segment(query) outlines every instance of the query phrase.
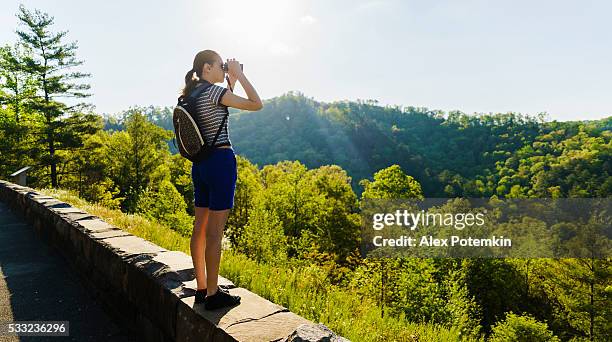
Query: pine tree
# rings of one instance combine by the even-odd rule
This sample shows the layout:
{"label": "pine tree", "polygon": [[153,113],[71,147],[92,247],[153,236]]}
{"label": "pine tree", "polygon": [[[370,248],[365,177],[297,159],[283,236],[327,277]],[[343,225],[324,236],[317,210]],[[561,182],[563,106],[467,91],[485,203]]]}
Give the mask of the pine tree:
{"label": "pine tree", "polygon": [[[87,84],[76,83],[81,79],[91,75],[70,70],[79,66],[84,62],[76,59],[77,42],[65,43],[63,41],[68,31],[52,32],[51,27],[54,22],[54,18],[38,10],[29,11],[21,4],[17,16],[23,28],[16,31],[20,43],[32,53],[24,56],[23,70],[31,76],[35,82],[36,94],[28,104],[31,110],[41,115],[41,130],[38,134],[46,152],[44,157],[39,160],[39,164],[50,167],[50,179],[52,188],[58,187],[58,164],[63,162],[62,155],[57,151],[78,148],[82,143],[82,135],[95,132],[94,115],[81,115],[78,111],[91,107],[77,100],[89,96],[85,91],[91,87]],[[61,99],[78,99],[70,106]]]}

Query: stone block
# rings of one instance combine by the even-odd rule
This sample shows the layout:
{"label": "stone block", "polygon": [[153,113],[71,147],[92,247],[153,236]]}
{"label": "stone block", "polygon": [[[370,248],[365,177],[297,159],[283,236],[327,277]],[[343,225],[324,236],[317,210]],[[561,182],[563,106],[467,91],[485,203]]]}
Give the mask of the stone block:
{"label": "stone block", "polygon": [[155,254],[167,251],[167,250],[149,241],[133,235],[128,235],[130,236],[115,237],[102,240],[104,244],[118,255],[127,260],[131,256],[141,254]]}
{"label": "stone block", "polygon": [[214,310],[205,310],[203,304],[194,304],[195,297],[188,297],[180,300],[206,320],[215,326],[215,328],[225,332],[234,339],[240,341],[270,341],[279,340],[287,337],[298,325],[311,322],[299,316],[292,314],[284,307],[271,302],[243,288],[235,288],[227,290],[232,294],[241,296],[241,303],[233,307]]}
{"label": "stone block", "polygon": [[224,328],[230,335],[239,341],[251,342],[262,341],[279,341],[285,338],[295,330],[295,327],[301,324],[311,324],[313,323],[291,312],[287,311],[285,312],[278,312],[269,316],[254,320],[248,320],[228,326]]}
{"label": "stone block", "polygon": [[107,230],[108,231],[95,232],[90,234],[91,237],[97,240],[105,239],[113,237],[120,237],[132,235],[125,231],[118,228],[117,229]]}
{"label": "stone block", "polygon": [[108,231],[109,230],[116,229],[118,228],[99,218],[93,218],[89,219],[86,219],[74,221],[76,222],[76,226],[81,228],[88,234],[96,232]]}
{"label": "stone block", "polygon": [[292,333],[285,339],[281,342],[350,342],[349,340],[336,334],[324,325],[319,323],[320,324],[305,324],[301,325]]}

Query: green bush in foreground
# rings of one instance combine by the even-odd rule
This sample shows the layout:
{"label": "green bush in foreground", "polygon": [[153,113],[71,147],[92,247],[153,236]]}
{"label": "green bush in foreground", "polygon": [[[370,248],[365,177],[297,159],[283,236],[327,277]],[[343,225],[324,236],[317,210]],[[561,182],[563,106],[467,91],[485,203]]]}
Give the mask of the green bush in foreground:
{"label": "green bush in foreground", "polygon": [[510,342],[519,341],[542,342],[558,342],[559,340],[548,328],[547,324],[536,320],[535,318],[528,316],[520,316],[510,312],[506,316],[505,320],[495,325],[492,330],[492,334],[489,341],[494,342]]}

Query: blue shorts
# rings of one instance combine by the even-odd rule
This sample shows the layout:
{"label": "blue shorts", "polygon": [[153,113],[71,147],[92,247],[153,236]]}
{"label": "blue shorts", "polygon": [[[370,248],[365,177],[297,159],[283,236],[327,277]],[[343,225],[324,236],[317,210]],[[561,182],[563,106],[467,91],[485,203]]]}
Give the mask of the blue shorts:
{"label": "blue shorts", "polygon": [[232,208],[234,203],[234,196],[237,178],[237,162],[233,149],[229,148],[215,148],[210,156],[204,160],[193,164],[192,167],[192,179],[194,187],[194,203],[195,207],[208,207],[212,210],[222,210]]}

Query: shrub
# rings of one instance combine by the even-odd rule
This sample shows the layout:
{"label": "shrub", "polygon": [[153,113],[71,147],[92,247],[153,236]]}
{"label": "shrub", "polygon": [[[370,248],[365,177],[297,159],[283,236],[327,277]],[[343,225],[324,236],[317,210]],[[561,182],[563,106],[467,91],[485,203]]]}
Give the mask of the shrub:
{"label": "shrub", "polygon": [[556,342],[560,341],[548,328],[546,323],[537,321],[535,318],[528,316],[522,316],[509,312],[504,321],[500,322],[493,327],[491,336],[489,341],[494,342],[526,341],[535,342]]}

